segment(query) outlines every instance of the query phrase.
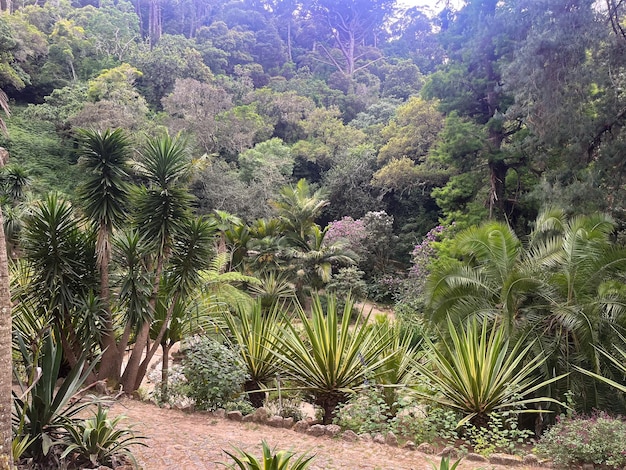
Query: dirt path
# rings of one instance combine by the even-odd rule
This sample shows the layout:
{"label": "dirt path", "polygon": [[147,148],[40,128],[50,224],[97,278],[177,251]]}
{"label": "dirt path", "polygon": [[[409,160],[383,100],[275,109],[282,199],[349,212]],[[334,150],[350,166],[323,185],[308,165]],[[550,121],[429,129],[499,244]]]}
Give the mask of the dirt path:
{"label": "dirt path", "polygon": [[[316,438],[285,429],[280,429],[249,423],[238,423],[199,413],[186,413],[176,410],[161,409],[154,405],[134,400],[123,399],[113,405],[111,413],[127,415],[126,424],[134,424],[134,429],[147,438],[145,442],[149,447],[134,447],[133,453],[144,470],[199,470],[225,468],[217,463],[229,461],[221,449],[232,450],[233,445],[260,455],[260,442],[265,439],[272,447],[300,452],[309,452],[317,454],[310,470],[432,470],[431,461],[438,463],[439,459],[416,452],[373,443],[355,442],[346,442],[339,439]],[[503,470],[511,467],[463,462],[459,469]],[[516,470],[530,470],[525,467],[515,467]]]}

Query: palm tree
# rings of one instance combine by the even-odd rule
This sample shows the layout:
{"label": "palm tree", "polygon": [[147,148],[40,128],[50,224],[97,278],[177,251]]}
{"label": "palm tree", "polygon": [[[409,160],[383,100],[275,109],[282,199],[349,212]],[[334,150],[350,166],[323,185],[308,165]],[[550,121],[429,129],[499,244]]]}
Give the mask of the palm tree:
{"label": "palm tree", "polygon": [[283,250],[281,256],[289,262],[287,268],[295,280],[295,288],[297,296],[302,299],[304,287],[309,286],[314,289],[320,289],[332,279],[333,266],[349,266],[357,263],[357,255],[347,248],[346,240],[339,239],[330,244],[324,242],[327,229],[322,230],[316,223],[309,228],[309,232],[303,240],[298,239],[293,245]]}
{"label": "palm tree", "polygon": [[[456,236],[455,245],[460,259],[434,269],[427,282],[428,311],[427,318],[432,326],[444,324],[449,315],[457,326],[469,317],[477,316],[503,324],[509,335],[519,334],[538,339],[533,345],[537,353],[548,356],[543,373],[557,374],[574,372],[572,364],[600,373],[602,358],[593,347],[614,338],[610,326],[624,322],[626,299],[617,277],[626,267],[626,250],[613,246],[610,239],[614,226],[610,217],[600,214],[568,219],[562,210],[548,209],[539,215],[528,243],[524,246],[507,225],[491,222],[467,230]],[[585,381],[583,375],[572,373],[564,386],[575,390],[582,398],[584,407],[598,406],[596,385]]]}
{"label": "palm tree", "polygon": [[98,376],[118,381],[120,379],[122,360],[124,351],[119,351],[116,342],[113,318],[111,312],[111,300],[109,280],[109,266],[111,262],[111,237],[114,229],[119,227],[126,219],[126,207],[128,203],[129,191],[127,182],[130,144],[122,129],[100,131],[80,129],[78,135],[81,148],[80,164],[86,170],[87,178],[85,182],[78,190],[86,217],[95,225],[97,232],[97,240],[96,244],[97,262],[100,274],[100,295],[105,313],[105,318],[101,346],[104,352]]}
{"label": "palm tree", "polygon": [[[26,260],[32,268],[32,275],[29,281],[25,298],[26,304],[36,310],[39,316],[49,319],[58,329],[65,357],[73,367],[83,351],[94,346],[93,341],[98,340],[99,328],[92,330],[85,327],[85,322],[89,322],[89,311],[84,308],[91,292],[97,289],[97,273],[95,269],[95,234],[91,229],[84,230],[80,222],[74,215],[71,205],[54,194],[50,194],[45,200],[37,203],[32,214],[26,219],[23,248]],[[81,337],[79,332],[84,332],[86,336]]]}
{"label": "palm tree", "polygon": [[321,189],[312,194],[309,185],[305,179],[300,179],[295,187],[291,186],[287,186],[281,189],[278,199],[272,203],[278,211],[279,218],[283,224],[285,230],[290,237],[294,238],[296,242],[305,241],[307,235],[324,208],[330,203],[325,198],[325,194]]}

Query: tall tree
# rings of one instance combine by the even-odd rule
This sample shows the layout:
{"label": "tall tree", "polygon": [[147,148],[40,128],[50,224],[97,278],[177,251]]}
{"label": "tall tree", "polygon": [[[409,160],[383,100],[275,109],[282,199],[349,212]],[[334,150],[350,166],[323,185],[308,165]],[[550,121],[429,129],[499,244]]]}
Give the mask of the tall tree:
{"label": "tall tree", "polygon": [[[12,429],[12,327],[10,284],[8,268],[8,258],[4,232],[4,221],[1,209],[0,210],[0,469],[9,470],[13,468],[12,445],[13,434]],[[0,89],[0,107],[8,117],[9,112],[7,95]],[[6,126],[4,120],[0,118],[0,128],[5,130]],[[4,167],[6,160],[0,163]]]}
{"label": "tall tree", "polygon": [[[479,150],[471,149],[470,153],[460,152],[453,159],[473,159],[475,168],[486,168],[487,172],[475,173],[481,180],[477,187],[484,185],[490,188],[486,203],[491,217],[502,219],[514,219],[518,214],[518,200],[507,193],[507,179],[512,176],[509,171],[517,172],[519,167],[523,165],[523,157],[510,150],[514,135],[522,128],[518,117],[509,112],[511,97],[505,93],[502,84],[501,64],[511,55],[511,45],[508,41],[505,18],[510,5],[494,0],[471,0],[459,11],[442,35],[446,51],[449,58],[443,69],[433,75],[423,90],[426,96],[440,98],[440,109],[447,114],[454,113],[476,125],[482,142]],[[451,180],[448,185],[454,185],[458,180]],[[521,179],[518,171],[517,180]]]}
{"label": "tall tree", "polygon": [[319,42],[322,53],[323,61],[334,67],[345,76],[350,78],[358,71],[370,66],[380,55],[376,52],[372,53],[372,48],[378,48],[379,37],[383,32],[386,19],[392,14],[395,0],[369,0],[365,1],[353,0],[338,2],[331,0],[310,0],[305,3],[305,8],[317,19],[320,28],[327,31],[333,41],[334,49]]}
{"label": "tall tree", "polygon": [[162,276],[178,237],[186,232],[190,218],[189,208],[191,197],[183,185],[187,178],[190,170],[186,146],[182,139],[165,135],[150,139],[147,143],[138,166],[139,173],[147,180],[147,187],[138,188],[134,196],[134,223],[153,247],[154,259],[153,287],[149,302],[148,316],[138,328],[135,344],[127,366],[122,377],[123,389],[130,394],[139,387],[147,366],[156,349],[150,348],[142,362],[143,351],[148,343],[151,318],[155,310]]}
{"label": "tall tree", "polygon": [[79,136],[82,148],[80,161],[87,174],[86,182],[78,189],[87,218],[96,226],[97,234],[96,249],[98,266],[100,273],[100,294],[105,314],[105,322],[102,335],[102,349],[106,348],[103,355],[99,373],[100,377],[109,378],[119,382],[123,351],[118,351],[115,336],[115,327],[111,311],[111,297],[109,281],[109,268],[112,256],[111,237],[114,229],[119,227],[126,218],[126,214],[129,192],[126,180],[128,176],[127,171],[129,160],[130,143],[121,129],[103,131],[79,130]]}

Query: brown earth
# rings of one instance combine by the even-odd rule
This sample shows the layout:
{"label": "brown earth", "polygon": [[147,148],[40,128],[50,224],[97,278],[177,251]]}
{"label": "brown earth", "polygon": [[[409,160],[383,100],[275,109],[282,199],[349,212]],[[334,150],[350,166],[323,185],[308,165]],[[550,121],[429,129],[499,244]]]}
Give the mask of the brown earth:
{"label": "brown earth", "polygon": [[[111,413],[115,415],[122,414],[127,416],[126,424],[133,424],[136,432],[146,437],[145,442],[149,447],[134,446],[133,451],[139,465],[145,470],[197,470],[226,468],[218,462],[229,462],[222,449],[232,450],[235,445],[258,456],[261,452],[261,441],[265,439],[272,448],[290,450],[299,454],[305,452],[316,454],[310,470],[433,470],[432,462],[438,465],[439,458],[416,452],[370,442],[347,442],[340,439],[303,435],[292,430],[275,428],[254,423],[240,423],[202,413],[187,413],[177,410],[160,408],[152,404],[130,399],[121,399],[112,406]],[[479,464],[465,461],[457,469],[462,470],[501,470],[513,468],[485,463]],[[515,470],[530,470],[530,467],[520,467]]]}

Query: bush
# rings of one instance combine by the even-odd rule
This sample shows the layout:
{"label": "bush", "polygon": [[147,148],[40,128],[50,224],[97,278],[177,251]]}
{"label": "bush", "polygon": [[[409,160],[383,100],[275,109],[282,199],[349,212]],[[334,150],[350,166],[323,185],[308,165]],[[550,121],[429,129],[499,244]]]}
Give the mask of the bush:
{"label": "bush", "polygon": [[389,412],[389,408],[385,401],[383,394],[375,388],[369,388],[353,397],[348,403],[340,404],[333,422],[343,428],[350,429],[359,434],[366,433],[384,433],[390,429],[390,424],[387,418]]}
{"label": "bush", "polygon": [[238,355],[217,341],[209,337],[196,336],[187,344],[186,356],[183,361],[183,372],[187,380],[185,388],[186,395],[194,400],[197,409],[208,410],[214,410],[221,407],[238,396],[242,391],[242,387],[248,377]]}
{"label": "bush", "polygon": [[518,414],[509,412],[501,412],[489,414],[489,422],[487,426],[479,427],[469,424],[465,425],[464,430],[464,435],[469,443],[473,448],[474,452],[487,457],[496,452],[515,453],[516,447],[527,442],[534,433],[530,430],[518,428]]}
{"label": "bush", "polygon": [[112,465],[113,461],[125,458],[135,461],[129,450],[130,445],[146,445],[140,441],[143,437],[135,435],[130,428],[118,428],[119,423],[126,417],[120,416],[109,418],[107,409],[99,404],[97,411],[94,416],[81,422],[67,422],[65,428],[68,432],[68,446],[60,457],[64,458],[70,455],[74,455],[76,463],[88,466]]}
{"label": "bush", "polygon": [[424,442],[432,442],[440,440],[453,445],[459,438],[456,427],[460,417],[454,411],[428,405],[419,404],[413,406],[407,407],[399,412],[393,423],[392,430],[397,434],[419,443]]}
{"label": "bush", "polygon": [[552,458],[556,468],[572,468],[577,465],[592,464],[597,468],[610,469],[623,468],[626,464],[626,452],[624,452],[624,444],[626,440],[626,423],[623,419],[611,417],[604,413],[598,413],[589,417],[579,416],[568,418],[561,417],[554,426],[545,433],[536,447],[535,452],[540,456]]}

